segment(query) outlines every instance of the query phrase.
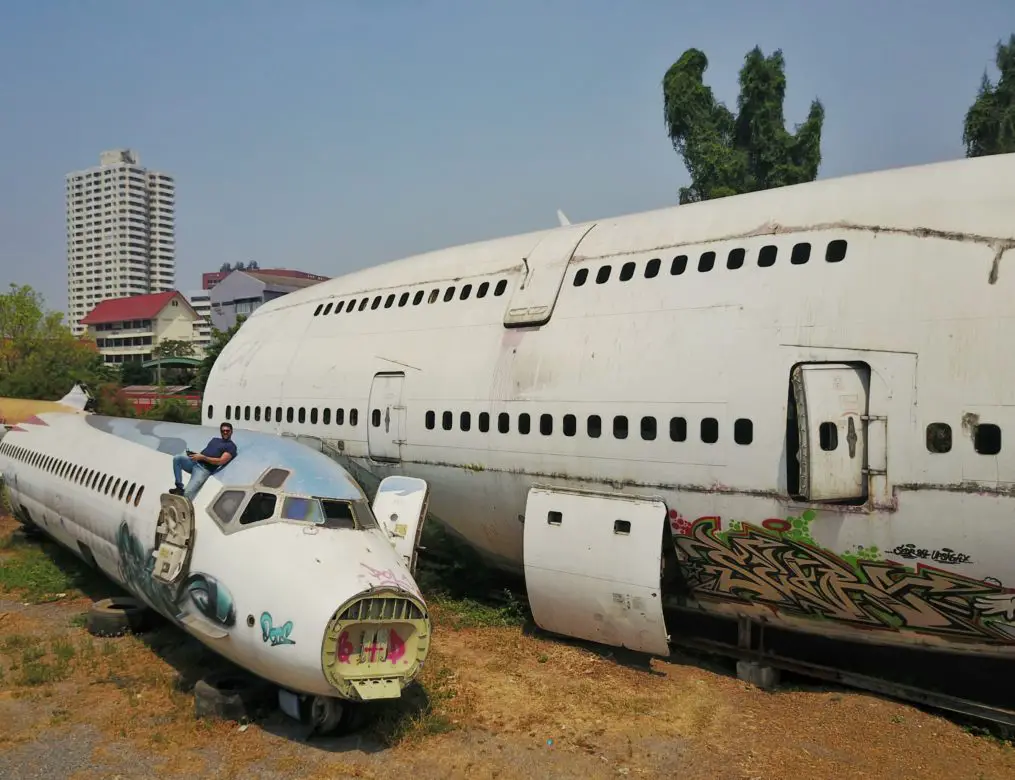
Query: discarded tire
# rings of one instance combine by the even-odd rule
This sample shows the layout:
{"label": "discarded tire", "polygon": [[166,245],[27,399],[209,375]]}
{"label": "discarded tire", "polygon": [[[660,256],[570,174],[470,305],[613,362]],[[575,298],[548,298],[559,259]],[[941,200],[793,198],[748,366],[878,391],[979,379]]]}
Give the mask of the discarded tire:
{"label": "discarded tire", "polygon": [[95,636],[118,636],[128,632],[138,633],[144,631],[147,626],[148,608],[136,599],[124,596],[102,599],[93,603],[86,616],[86,626],[88,631]]}
{"label": "discarded tire", "polygon": [[214,718],[239,722],[253,720],[267,708],[271,687],[268,683],[241,673],[225,672],[216,672],[208,675],[196,683],[194,690],[196,718]]}

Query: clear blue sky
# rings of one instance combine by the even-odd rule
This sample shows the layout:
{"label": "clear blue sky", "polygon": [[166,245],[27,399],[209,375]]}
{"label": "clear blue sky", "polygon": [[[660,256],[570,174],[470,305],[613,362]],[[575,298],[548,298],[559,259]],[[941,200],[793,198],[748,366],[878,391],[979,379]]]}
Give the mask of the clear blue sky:
{"label": "clear blue sky", "polygon": [[29,283],[42,291],[52,309],[66,306],[64,174],[97,164],[101,150],[127,146],[139,152],[142,164],[174,174],[177,182],[177,285],[184,290],[199,287],[200,273],[226,262],[250,261],[332,275],[429,249],[555,225],[557,207],[577,221],[671,205],[688,175],[664,133],[660,80],[668,67],[688,46],[702,49],[710,59],[706,82],[735,109],[738,71],[749,48],[782,49],[787,62],[787,125],[803,121],[810,100],[818,95],[827,109],[820,178],[962,157],[962,121],[986,68],[994,79],[994,43],[1015,31],[1014,0],[869,0],[676,3],[671,0],[478,0],[286,0],[175,0],[163,3],[116,0],[0,0],[0,282]]}

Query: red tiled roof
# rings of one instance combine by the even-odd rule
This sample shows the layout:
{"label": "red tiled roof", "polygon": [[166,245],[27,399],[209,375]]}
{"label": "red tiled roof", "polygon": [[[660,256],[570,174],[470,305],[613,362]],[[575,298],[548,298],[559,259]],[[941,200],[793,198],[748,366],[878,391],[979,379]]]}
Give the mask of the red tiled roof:
{"label": "red tiled roof", "polygon": [[101,302],[80,321],[84,325],[146,319],[154,319],[169,303],[174,297],[179,296],[186,304],[186,299],[177,291],[168,291],[160,293],[107,299]]}

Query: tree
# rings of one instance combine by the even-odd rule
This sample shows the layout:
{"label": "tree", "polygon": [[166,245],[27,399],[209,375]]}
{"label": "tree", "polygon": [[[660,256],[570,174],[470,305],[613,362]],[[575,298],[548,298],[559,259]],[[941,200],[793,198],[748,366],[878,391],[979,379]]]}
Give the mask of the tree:
{"label": "tree", "polygon": [[239,315],[235,324],[226,331],[222,331],[217,328],[212,327],[211,341],[205,351],[205,356],[198,370],[193,386],[203,393],[215,363],[219,355],[239,329],[247,317]]}
{"label": "tree", "polygon": [[152,382],[151,369],[143,368],[143,362],[139,360],[132,360],[120,364],[120,381],[124,386],[141,385],[148,385]]}
{"label": "tree", "polygon": [[11,284],[9,293],[0,294],[0,395],[45,400],[56,400],[66,394],[76,382],[96,387],[116,379],[116,370],[106,366],[92,339],[77,339],[62,321],[62,313],[45,311],[43,297],[30,287]]}
{"label": "tree", "polygon": [[152,349],[152,355],[153,359],[157,359],[179,357],[194,357],[194,348],[192,342],[180,340],[164,340]]}
{"label": "tree", "polygon": [[201,420],[200,409],[196,409],[187,404],[183,399],[171,397],[161,398],[161,400],[145,413],[144,418],[170,422],[200,424]]}
{"label": "tree", "polygon": [[736,117],[724,104],[716,101],[711,89],[704,85],[703,78],[708,62],[704,52],[690,48],[667,70],[662,83],[665,121],[668,135],[675,149],[683,158],[692,179],[691,187],[680,188],[678,201],[682,204],[812,181],[816,178],[821,159],[820,144],[825,109],[819,100],[812,101],[807,120],[792,134],[786,130],[783,109],[786,85],[784,60],[780,49],[767,58],[757,46],[747,54],[739,75],[740,92]]}
{"label": "tree", "polygon": [[1015,152],[1015,34],[1012,34],[1006,44],[999,41],[996,46],[995,63],[1000,73],[997,85],[992,85],[985,71],[983,75],[978,95],[965,116],[963,135],[967,158]]}

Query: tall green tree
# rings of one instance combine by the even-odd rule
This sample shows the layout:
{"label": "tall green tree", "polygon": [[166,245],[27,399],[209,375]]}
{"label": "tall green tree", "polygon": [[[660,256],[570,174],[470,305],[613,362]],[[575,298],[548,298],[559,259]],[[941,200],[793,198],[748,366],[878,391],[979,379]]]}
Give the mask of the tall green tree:
{"label": "tall green tree", "polygon": [[0,294],[0,395],[43,400],[56,400],[66,394],[76,382],[95,388],[115,379],[115,371],[107,367],[91,339],[77,339],[62,321],[63,313],[46,311],[43,297],[31,287],[11,284],[9,292]]}
{"label": "tall green tree", "polygon": [[756,47],[747,54],[739,75],[740,91],[736,116],[714,97],[711,89],[704,84],[704,73],[708,66],[706,55],[698,49],[688,49],[667,71],[662,81],[664,114],[668,135],[675,149],[682,157],[691,176],[691,186],[680,188],[678,201],[682,204],[812,181],[816,178],[821,160],[820,144],[825,110],[819,100],[812,101],[807,120],[791,134],[785,127],[783,108],[786,86],[785,63],[780,49],[767,57]]}
{"label": "tall green tree", "polygon": [[992,85],[985,71],[983,75],[978,95],[965,116],[963,135],[967,158],[1015,152],[1015,34],[1012,34],[1006,44],[999,41],[996,46],[995,63],[1000,73],[997,85]]}
{"label": "tall green tree", "polygon": [[198,370],[193,386],[203,393],[215,363],[219,355],[239,329],[247,317],[239,315],[235,324],[225,332],[213,327],[209,345],[205,351],[205,356]]}

